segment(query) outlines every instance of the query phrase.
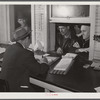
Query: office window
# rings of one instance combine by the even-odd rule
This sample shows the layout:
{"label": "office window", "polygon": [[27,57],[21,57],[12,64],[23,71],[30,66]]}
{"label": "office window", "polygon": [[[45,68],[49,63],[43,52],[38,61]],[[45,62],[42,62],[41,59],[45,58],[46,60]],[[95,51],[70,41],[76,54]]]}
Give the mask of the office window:
{"label": "office window", "polygon": [[89,5],[52,5],[51,8],[51,18],[64,18],[71,17],[69,18],[82,17],[89,17]]}

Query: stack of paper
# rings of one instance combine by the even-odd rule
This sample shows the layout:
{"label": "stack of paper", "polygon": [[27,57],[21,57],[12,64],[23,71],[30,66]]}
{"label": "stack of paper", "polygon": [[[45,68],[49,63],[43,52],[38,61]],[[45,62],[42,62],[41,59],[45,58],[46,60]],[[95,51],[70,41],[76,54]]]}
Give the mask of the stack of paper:
{"label": "stack of paper", "polygon": [[46,57],[48,61],[48,65],[50,65],[57,61],[59,58],[59,57],[48,56]]}
{"label": "stack of paper", "polygon": [[72,61],[72,58],[66,58],[64,59],[65,58],[61,59],[61,61],[55,66],[54,70],[60,70],[65,71],[67,68],[68,70],[68,68]]}
{"label": "stack of paper", "polygon": [[50,73],[55,74],[66,74],[72,65],[74,61],[74,59],[77,55],[78,54],[68,53],[64,56],[62,56],[62,59],[60,61],[54,68]]}
{"label": "stack of paper", "polygon": [[0,53],[6,52],[5,51],[6,49],[5,48],[1,48],[0,46]]}
{"label": "stack of paper", "polygon": [[97,88],[93,88],[98,92],[100,92],[100,87],[95,87]]}
{"label": "stack of paper", "polygon": [[53,64],[53,63],[59,59],[59,57],[48,56],[51,54],[45,54],[43,55],[34,55],[35,57],[38,61],[42,59],[42,57],[43,57],[47,58],[48,64],[49,65]]}
{"label": "stack of paper", "polygon": [[93,62],[91,65],[91,67],[100,67],[100,62]]}
{"label": "stack of paper", "polygon": [[74,58],[78,55],[73,53],[72,53],[68,53],[65,55],[61,57],[65,57],[70,58]]}
{"label": "stack of paper", "polygon": [[1,68],[0,66],[0,70],[1,72]]}

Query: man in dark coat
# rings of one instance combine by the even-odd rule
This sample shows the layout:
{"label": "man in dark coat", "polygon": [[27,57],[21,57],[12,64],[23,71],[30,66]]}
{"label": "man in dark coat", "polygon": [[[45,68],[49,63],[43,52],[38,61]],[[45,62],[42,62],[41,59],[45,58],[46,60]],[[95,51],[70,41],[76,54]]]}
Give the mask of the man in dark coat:
{"label": "man in dark coat", "polygon": [[60,24],[58,27],[59,32],[57,34],[57,41],[56,45],[57,53],[62,55],[63,53],[63,55],[71,51],[70,50],[70,49],[76,41],[73,37],[72,39],[72,34],[70,28],[70,26],[65,24]]}
{"label": "man in dark coat", "polygon": [[[88,60],[89,56],[89,47],[90,33],[90,26],[88,25],[82,25],[81,28],[81,34],[83,38],[82,46],[76,49],[75,52],[79,55],[75,58],[78,59],[75,61],[79,63],[79,61],[84,68],[88,68],[90,66],[91,62],[91,61]],[[76,43],[72,46],[76,46],[77,44]]]}
{"label": "man in dark coat", "polygon": [[81,28],[81,33],[83,38],[83,42],[81,47],[77,49],[76,50],[77,54],[78,53],[85,58],[88,59],[89,53],[89,47],[90,33],[90,26],[86,25],[82,25]]}
{"label": "man in dark coat", "polygon": [[[5,53],[3,58],[2,69],[0,74],[0,78],[5,80],[8,81],[11,93],[12,92],[22,92],[26,91],[27,92],[32,91],[36,91],[32,86],[31,88],[29,77],[32,76],[39,76],[39,75],[41,76],[46,74],[48,70],[48,65],[47,65],[45,60],[43,59],[41,60],[41,64],[38,62],[37,61],[34,57],[34,53],[31,51],[27,49],[30,44],[30,33],[32,32],[28,31],[27,31],[23,28],[21,28],[17,30],[14,34],[14,36],[16,43],[8,47]],[[22,88],[23,87],[25,88]]]}

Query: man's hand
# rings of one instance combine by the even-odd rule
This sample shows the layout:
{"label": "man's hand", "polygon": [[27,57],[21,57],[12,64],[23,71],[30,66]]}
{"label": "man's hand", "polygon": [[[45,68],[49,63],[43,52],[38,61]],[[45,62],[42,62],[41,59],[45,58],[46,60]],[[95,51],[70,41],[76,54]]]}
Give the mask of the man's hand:
{"label": "man's hand", "polygon": [[95,67],[92,69],[96,70],[100,70],[100,66],[99,67]]}
{"label": "man's hand", "polygon": [[78,42],[75,42],[73,45],[73,47],[80,48],[80,46]]}
{"label": "man's hand", "polygon": [[81,49],[76,49],[75,53],[76,51],[76,53],[81,52],[89,52],[89,48],[79,48]]}
{"label": "man's hand", "polygon": [[57,50],[58,55],[59,54],[62,54],[63,52],[63,50],[59,47]]}
{"label": "man's hand", "polygon": [[90,67],[90,65],[88,64],[86,64],[82,67],[86,69]]}
{"label": "man's hand", "polygon": [[48,61],[46,57],[42,57],[42,59],[40,59],[40,63],[44,63],[48,64]]}

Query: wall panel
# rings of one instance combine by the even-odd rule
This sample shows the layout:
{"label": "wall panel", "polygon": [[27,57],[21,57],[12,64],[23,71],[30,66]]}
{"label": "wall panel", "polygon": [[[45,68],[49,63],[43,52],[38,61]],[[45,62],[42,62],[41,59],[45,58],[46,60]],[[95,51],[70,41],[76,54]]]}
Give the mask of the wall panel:
{"label": "wall panel", "polygon": [[[100,5],[97,5],[96,8],[96,13],[95,26],[95,33],[96,35],[100,35]],[[100,59],[100,42],[94,41],[94,59]]]}

